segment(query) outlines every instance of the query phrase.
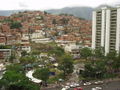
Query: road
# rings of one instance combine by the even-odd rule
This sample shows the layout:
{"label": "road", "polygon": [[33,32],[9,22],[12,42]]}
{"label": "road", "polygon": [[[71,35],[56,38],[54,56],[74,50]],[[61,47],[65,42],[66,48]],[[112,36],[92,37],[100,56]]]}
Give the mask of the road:
{"label": "road", "polygon": [[[94,85],[84,86],[80,86],[84,89],[82,90],[91,90],[93,88],[98,87],[102,87],[102,90],[120,90],[120,81],[112,81],[112,82],[101,84],[103,85]],[[61,90],[61,87],[55,87],[53,88],[43,88],[40,90]],[[74,90],[72,87],[70,90]]]}
{"label": "road", "polygon": [[[102,87],[102,90],[120,90],[120,81],[114,81],[100,85],[93,85],[87,86],[83,86],[83,90],[91,90],[91,88],[98,87]],[[71,90],[72,90],[72,89],[71,88]]]}

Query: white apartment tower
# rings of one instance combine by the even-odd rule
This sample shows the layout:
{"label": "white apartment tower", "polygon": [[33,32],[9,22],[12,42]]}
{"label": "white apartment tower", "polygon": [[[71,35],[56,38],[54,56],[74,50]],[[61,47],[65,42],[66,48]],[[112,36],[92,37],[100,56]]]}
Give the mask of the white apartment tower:
{"label": "white apartment tower", "polygon": [[103,8],[95,10],[96,11],[93,11],[92,29],[92,48],[95,49],[100,47],[104,47],[105,51],[105,55],[106,54],[114,50],[117,50],[115,51],[120,52],[120,8],[118,7],[113,8],[111,7],[103,7]]}

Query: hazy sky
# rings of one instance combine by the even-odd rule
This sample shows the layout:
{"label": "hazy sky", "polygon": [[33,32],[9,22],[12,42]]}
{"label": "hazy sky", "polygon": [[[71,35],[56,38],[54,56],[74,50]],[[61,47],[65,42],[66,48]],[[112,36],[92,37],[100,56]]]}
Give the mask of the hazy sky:
{"label": "hazy sky", "polygon": [[87,6],[96,7],[102,4],[118,4],[120,1],[118,0],[1,0],[0,5],[0,10],[12,10],[21,9],[25,9],[40,10],[50,9],[59,8],[67,7],[76,6]]}

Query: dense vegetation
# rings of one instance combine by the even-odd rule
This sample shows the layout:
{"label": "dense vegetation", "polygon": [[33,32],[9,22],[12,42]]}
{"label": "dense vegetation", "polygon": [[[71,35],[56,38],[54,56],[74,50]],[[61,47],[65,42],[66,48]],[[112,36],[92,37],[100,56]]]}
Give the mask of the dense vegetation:
{"label": "dense vegetation", "polygon": [[5,88],[5,90],[40,90],[39,86],[34,83],[33,83],[30,81],[29,80],[25,75],[25,72],[22,66],[18,64],[15,64],[7,66],[6,72],[4,73],[3,77],[0,81],[0,88]]}
{"label": "dense vegetation", "polygon": [[81,51],[82,54],[81,57],[86,59],[89,58],[88,64],[87,62],[85,65],[85,70],[79,75],[85,78],[86,79],[101,79],[108,78],[112,78],[116,76],[119,76],[120,68],[120,54],[117,54],[116,51],[111,52],[109,53],[105,56],[104,50],[103,48],[99,48],[95,50],[92,51],[91,49],[87,48],[83,48]]}

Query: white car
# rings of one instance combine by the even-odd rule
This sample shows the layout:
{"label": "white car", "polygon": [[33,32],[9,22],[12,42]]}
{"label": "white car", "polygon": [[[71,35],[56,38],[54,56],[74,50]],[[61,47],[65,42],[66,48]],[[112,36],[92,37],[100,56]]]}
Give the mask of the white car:
{"label": "white car", "polygon": [[91,90],[98,90],[96,88],[92,88]]}
{"label": "white car", "polygon": [[101,90],[103,88],[101,87],[96,87],[97,90]]}
{"label": "white car", "polygon": [[81,86],[77,83],[73,84],[77,87]]}
{"label": "white car", "polygon": [[65,89],[70,89],[70,86],[65,86]]}
{"label": "white car", "polygon": [[66,88],[62,88],[61,90],[68,90]]}
{"label": "white car", "polygon": [[75,87],[74,84],[71,84],[70,87],[73,88]]}
{"label": "white car", "polygon": [[96,88],[92,88],[92,90],[102,90],[102,87],[94,87]]}
{"label": "white car", "polygon": [[102,84],[104,82],[102,81],[97,81],[93,83],[97,84]]}
{"label": "white car", "polygon": [[89,82],[87,82],[82,85],[91,85],[91,83]]}

